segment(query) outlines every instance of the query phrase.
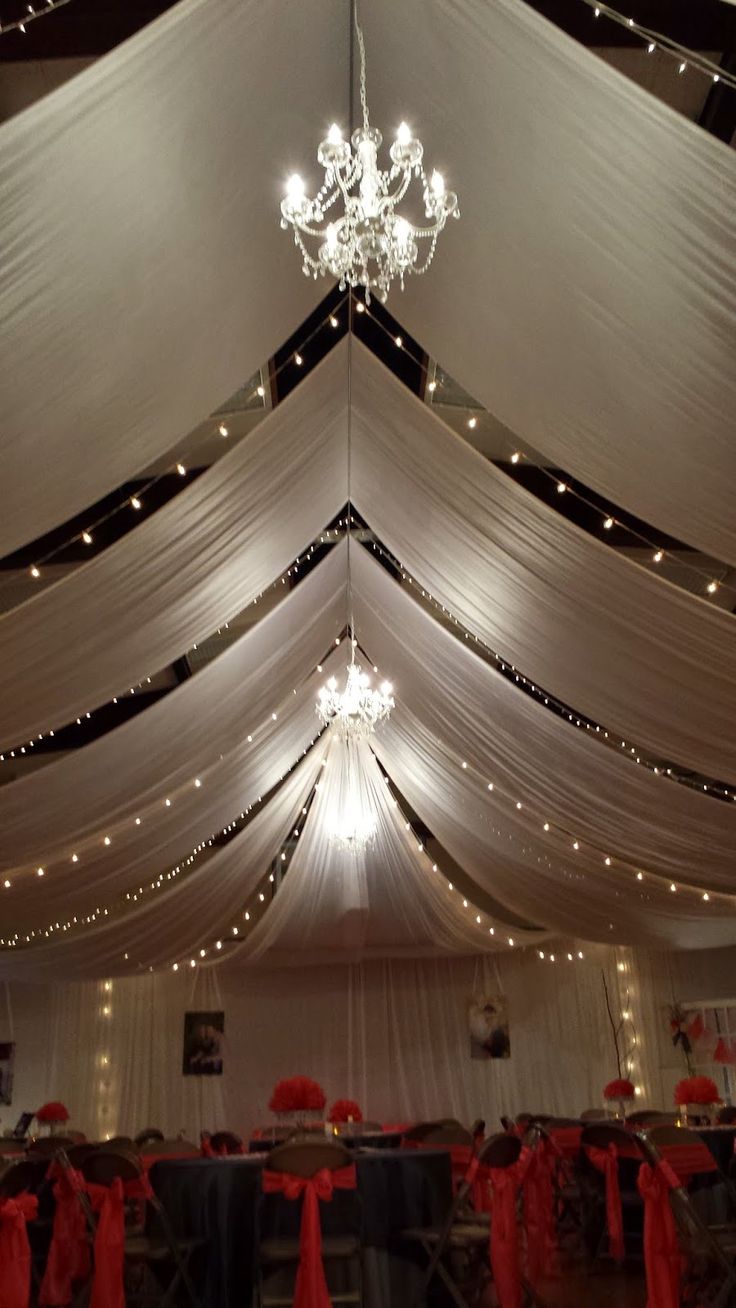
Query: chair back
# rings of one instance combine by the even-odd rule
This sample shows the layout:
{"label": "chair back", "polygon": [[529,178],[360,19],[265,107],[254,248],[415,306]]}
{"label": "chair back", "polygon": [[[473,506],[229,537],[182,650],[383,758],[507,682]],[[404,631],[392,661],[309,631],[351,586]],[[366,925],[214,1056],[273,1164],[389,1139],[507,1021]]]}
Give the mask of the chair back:
{"label": "chair back", "polygon": [[336,1171],[351,1164],[354,1160],[350,1150],[333,1138],[312,1138],[300,1136],[274,1147],[267,1156],[264,1169],[273,1172],[281,1172],[307,1179],[323,1170]]}
{"label": "chair back", "polygon": [[582,1122],[608,1120],[612,1119],[614,1115],[608,1109],[602,1108],[590,1108],[583,1111],[580,1116],[581,1123]]}
{"label": "chair back", "polygon": [[519,1137],[506,1132],[502,1132],[489,1137],[481,1147],[478,1154],[478,1160],[480,1164],[491,1169],[504,1169],[513,1166],[519,1159],[523,1145]]}
{"label": "chair back", "polygon": [[198,1146],[191,1142],[183,1139],[152,1139],[147,1141],[141,1146],[135,1149],[136,1153],[143,1157],[152,1154],[158,1156],[172,1155],[181,1156],[188,1154],[197,1155],[200,1151]]}
{"label": "chair back", "polygon": [[25,1159],[9,1166],[0,1176],[0,1199],[13,1199],[25,1191],[34,1192],[38,1189],[44,1180],[48,1171],[49,1161],[45,1159]]}
{"label": "chair back", "polygon": [[583,1127],[580,1144],[583,1149],[589,1147],[597,1149],[608,1150],[609,1146],[613,1145],[619,1158],[644,1160],[643,1152],[636,1135],[626,1130],[623,1124],[612,1122],[591,1122]]}
{"label": "chair back", "polygon": [[652,1126],[661,1124],[677,1125],[677,1114],[672,1112],[666,1112],[658,1110],[646,1109],[641,1109],[627,1115],[626,1120],[627,1124],[638,1126]]}
{"label": "chair back", "polygon": [[453,1119],[443,1119],[438,1121],[418,1123],[404,1134],[403,1143],[428,1147],[443,1147],[455,1145],[466,1145],[472,1148],[474,1141],[470,1132],[460,1123]]}
{"label": "chair back", "polygon": [[154,1141],[163,1141],[165,1138],[164,1134],[159,1128],[153,1127],[147,1127],[136,1135],[133,1142],[138,1149]]}
{"label": "chair back", "polygon": [[70,1166],[75,1170],[81,1171],[83,1162],[92,1154],[98,1151],[102,1146],[91,1142],[86,1142],[70,1146],[65,1152]]}
{"label": "chair back", "polygon": [[716,1161],[705,1143],[695,1132],[685,1127],[666,1124],[661,1124],[649,1128],[641,1133],[644,1143],[655,1150],[658,1155],[668,1163],[682,1185],[687,1185],[692,1177],[719,1171]]}
{"label": "chair back", "polygon": [[134,1151],[134,1142],[132,1138],[124,1135],[111,1137],[111,1138],[103,1142],[104,1147],[111,1149],[121,1149]]}
{"label": "chair back", "polygon": [[209,1139],[209,1143],[213,1153],[221,1155],[239,1155],[243,1153],[243,1142],[241,1138],[233,1132],[227,1131],[218,1131],[211,1135]]}
{"label": "chair back", "polygon": [[37,1159],[43,1158],[50,1159],[63,1150],[65,1151],[76,1142],[69,1136],[49,1136],[37,1139],[27,1148],[27,1157]]}
{"label": "chair back", "polygon": [[118,1178],[124,1183],[139,1179],[143,1173],[138,1157],[132,1152],[106,1146],[97,1149],[82,1161],[81,1170],[86,1181],[108,1187]]}

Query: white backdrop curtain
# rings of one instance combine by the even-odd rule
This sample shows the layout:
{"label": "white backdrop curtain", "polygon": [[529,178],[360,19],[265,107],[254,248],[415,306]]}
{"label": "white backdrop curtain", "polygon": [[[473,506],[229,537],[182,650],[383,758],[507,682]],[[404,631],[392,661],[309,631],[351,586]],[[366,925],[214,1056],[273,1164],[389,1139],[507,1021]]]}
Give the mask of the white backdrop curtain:
{"label": "white backdrop curtain", "polygon": [[[81,919],[100,907],[108,907],[129,890],[146,889],[152,879],[181,864],[186,872],[185,860],[195,849],[211,840],[246,810],[258,804],[312,745],[320,728],[313,707],[321,677],[317,673],[301,687],[302,693],[297,699],[289,695],[274,724],[269,714],[267,720],[201,776],[201,787],[193,785],[173,797],[170,808],[163,801],[155,812],[144,815],[139,826],[133,817],[113,835],[110,847],[104,845],[102,836],[90,846],[80,848],[77,864],[68,857],[61,863],[47,865],[42,880],[31,868],[26,875],[11,873],[12,888],[5,893],[3,921],[13,925],[13,930],[26,932],[60,918],[63,923],[78,915]],[[338,664],[326,664],[327,669],[339,671]]]}
{"label": "white backdrop curtain", "polygon": [[660,875],[710,889],[736,892],[736,805],[717,801],[700,791],[677,785],[606,746],[593,734],[578,730],[531,698],[474,653],[472,647],[441,626],[415,599],[416,590],[396,583],[365,550],[353,550],[351,563],[356,631],[368,655],[397,686],[397,699],[437,732],[455,755],[455,772],[464,759],[490,781],[511,810],[516,799],[523,803],[519,821],[537,835],[546,820],[552,825],[548,846],[568,856],[572,838],[588,841],[601,853]]}
{"label": "white backdrop curtain", "polygon": [[603,495],[661,529],[735,565],[736,525],[732,497],[736,468],[733,416],[736,411],[736,268],[733,260],[736,158],[731,150],[588,51],[518,0],[409,0],[401,5],[372,4],[364,14],[372,115],[382,124],[398,123],[410,110],[429,157],[459,194],[462,217],[442,235],[430,277],[412,278],[394,311],[427,351],[519,437]]}
{"label": "white backdrop curtain", "polygon": [[39,733],[63,725],[157,671],[242,609],[284,570],[341,508],[346,499],[346,357],[343,343],[254,431],[168,504],[116,544],[48,590],[0,618],[0,748],[20,744]]}
{"label": "white backdrop curtain", "polygon": [[114,915],[98,924],[80,929],[73,937],[57,939],[32,946],[32,955],[23,957],[23,949],[0,952],[0,979],[32,975],[33,979],[91,977],[139,972],[169,966],[178,961],[187,967],[191,956],[199,962],[199,950],[214,951],[215,937],[229,936],[236,921],[243,930],[242,906],[266,873],[289,833],[321,769],[325,743],[321,740],[285,781],[265,807],[227,845],[172,883],[172,888],[149,892],[131,911]]}
{"label": "white backdrop curtain", "polygon": [[[299,703],[308,702],[313,727],[317,725],[314,708],[304,682],[335,641],[345,622],[345,543],[333,550],[292,592],[219,656],[148,709],[79,750],[0,789],[1,869],[66,859],[85,842],[96,839],[98,845],[107,832],[114,836],[113,852],[121,848],[117,836],[139,815],[160,817],[163,800],[183,786],[188,799],[193,780],[257,730],[298,686]],[[288,763],[299,751],[287,749]]]}
{"label": "white backdrop curtain", "polygon": [[354,504],[387,547],[427,590],[473,632],[533,681],[610,730],[658,755],[728,781],[736,781],[736,650],[734,617],[680,590],[615,553],[524,490],[463,441],[403,387],[359,342],[353,343],[351,371],[352,441],[352,484]]}
{"label": "white backdrop curtain", "polygon": [[[462,909],[462,897],[448,889],[447,881],[405,826],[366,741],[347,745],[332,738],[327,747],[324,774],[282,886],[265,916],[243,944],[230,954],[250,962],[263,958],[270,966],[379,957],[509,949],[508,930],[495,919],[493,936],[489,931],[492,921],[484,912],[479,923],[472,908]],[[367,820],[375,822],[375,841],[365,849],[344,848],[334,842],[335,829]],[[523,931],[511,938],[519,945],[538,938]]]}
{"label": "white backdrop curtain", "polygon": [[665,882],[639,884],[628,870],[605,866],[603,858],[582,846],[579,851],[550,848],[541,824],[536,836],[514,804],[498,800],[495,792],[489,792],[485,778],[461,769],[455,754],[447,749],[434,728],[427,727],[400,703],[375,740],[375,754],[402,793],[441,844],[473,880],[510,911],[525,916],[530,923],[590,940],[682,948],[727,945],[736,941],[736,912],[730,899],[703,901],[698,893],[671,894]]}
{"label": "white backdrop curtain", "polygon": [[[296,998],[293,968],[238,971],[199,968],[114,981],[109,992],[99,982],[57,986],[53,996],[42,987],[14,987],[18,1076],[24,1066],[27,1086],[38,1086],[34,1107],[45,1098],[61,1098],[69,1107],[73,1124],[95,1136],[123,1131],[129,1134],[154,1123],[171,1135],[183,1129],[196,1142],[200,1128],[230,1127],[247,1136],[253,1127],[273,1120],[266,1106],[276,1079],[301,1073],[317,1077],[330,1102],[346,1095],[357,1099],[367,1117],[390,1122],[455,1115],[467,1123],[481,1115],[494,1130],[501,1114],[527,1110],[571,1114],[601,1103],[602,1087],[617,1071],[605,1010],[601,973],[604,969],[615,1008],[623,1007],[627,987],[640,991],[640,960],[634,955],[620,974],[615,964],[629,956],[604,949],[591,951],[583,963],[542,964],[531,951],[482,958],[389,960],[308,968],[300,974]],[[183,1014],[188,1010],[225,1011],[224,1077],[182,1077]],[[508,1060],[476,1061],[469,1058],[468,1003],[483,995],[508,997],[512,1057]],[[633,1075],[643,1091],[639,1103],[663,1107],[656,1051],[656,1026],[638,1025],[640,1064]],[[36,1007],[21,996],[39,989]],[[37,1031],[44,1030],[45,1047],[38,1049]],[[28,1076],[29,1060],[40,1075]]]}
{"label": "white backdrop curtain", "polygon": [[0,554],[10,551],[77,513],[166,452],[195,425],[237,389],[313,309],[322,290],[302,277],[289,237],[279,229],[278,204],[286,172],[311,158],[322,124],[348,118],[347,12],[337,0],[303,6],[279,0],[264,6],[257,0],[185,1],[0,129],[0,219],[5,253],[0,271],[0,320],[4,345],[0,367],[0,480],[3,490]]}

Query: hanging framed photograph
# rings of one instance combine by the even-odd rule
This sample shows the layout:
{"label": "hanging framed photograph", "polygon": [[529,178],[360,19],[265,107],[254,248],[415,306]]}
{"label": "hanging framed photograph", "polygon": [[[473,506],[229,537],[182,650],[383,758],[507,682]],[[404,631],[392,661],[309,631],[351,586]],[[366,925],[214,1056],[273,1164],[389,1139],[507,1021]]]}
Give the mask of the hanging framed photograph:
{"label": "hanging framed photograph", "polygon": [[1,1042],[0,1047],[0,1104],[10,1105],[12,1101],[13,1077],[14,1068],[15,1042]]}
{"label": "hanging framed photograph", "polygon": [[191,1011],[184,1014],[183,1065],[183,1075],[210,1076],[221,1076],[223,1072],[224,1012],[215,1012]]}
{"label": "hanging framed photograph", "polygon": [[471,998],[468,1005],[468,1025],[470,1041],[470,1057],[477,1060],[504,1059],[510,1058],[510,1040],[507,997],[500,995],[476,995]]}

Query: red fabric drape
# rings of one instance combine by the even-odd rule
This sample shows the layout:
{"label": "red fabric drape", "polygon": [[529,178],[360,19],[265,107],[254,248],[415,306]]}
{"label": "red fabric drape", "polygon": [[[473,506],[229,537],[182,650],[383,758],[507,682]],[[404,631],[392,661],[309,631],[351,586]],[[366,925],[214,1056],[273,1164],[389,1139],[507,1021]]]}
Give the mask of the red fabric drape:
{"label": "red fabric drape", "polygon": [[37,1216],[37,1198],[25,1192],[14,1198],[0,1199],[0,1308],[28,1308],[30,1297],[31,1271],[31,1255],[26,1223]]}
{"label": "red fabric drape", "polygon": [[108,1187],[88,1183],[87,1189],[93,1208],[98,1214],[98,1218],[94,1244],[94,1272],[90,1308],[125,1308],[124,1284],[123,1277],[125,1232],[124,1213],[124,1191],[122,1181],[116,1177]]}
{"label": "red fabric drape", "polygon": [[644,1205],[644,1248],[647,1291],[647,1308],[679,1308],[682,1261],[679,1251],[676,1230],[668,1192],[679,1185],[677,1177],[665,1163],[660,1163],[655,1170],[644,1162],[639,1171],[637,1183]]}
{"label": "red fabric drape", "polygon": [[585,1152],[593,1165],[604,1175],[605,1184],[606,1211],[609,1254],[616,1262],[622,1262],[625,1255],[622,1209],[618,1173],[618,1157],[616,1146],[610,1142],[607,1149],[586,1146]]}
{"label": "red fabric drape", "polygon": [[61,1308],[71,1302],[74,1283],[86,1280],[90,1271],[90,1258],[89,1247],[86,1237],[86,1223],[77,1192],[85,1188],[84,1177],[76,1170],[57,1170],[53,1190],[55,1205],[51,1242],[39,1295],[39,1301],[43,1308]]}
{"label": "red fabric drape", "polygon": [[334,1189],[355,1189],[357,1184],[355,1165],[333,1171],[323,1169],[310,1178],[265,1170],[262,1174],[262,1186],[265,1193],[283,1193],[288,1200],[296,1200],[303,1195],[300,1234],[300,1259],[296,1280],[294,1308],[331,1308],[323,1266],[319,1201],[330,1202]]}
{"label": "red fabric drape", "polygon": [[554,1151],[549,1141],[542,1139],[530,1154],[524,1186],[524,1214],[527,1244],[527,1262],[528,1278],[533,1287],[543,1275],[554,1275],[558,1270],[555,1224],[554,1199]]}
{"label": "red fabric drape", "polygon": [[489,1186],[489,1170],[480,1165],[473,1147],[466,1145],[449,1146],[453,1187],[456,1191],[463,1182],[467,1182],[470,1188],[471,1205],[475,1211],[490,1211],[491,1206]]}
{"label": "red fabric drape", "polygon": [[700,1173],[706,1173],[717,1171],[717,1165],[713,1156],[708,1148],[703,1142],[699,1144],[670,1145],[660,1148],[661,1155],[675,1173],[681,1184],[686,1184],[693,1175]]}
{"label": "red fabric drape", "polygon": [[522,1296],[516,1204],[519,1189],[524,1179],[531,1156],[526,1150],[514,1165],[508,1168],[489,1169],[490,1182],[492,1194],[492,1214],[489,1253],[495,1288],[500,1308],[521,1308]]}

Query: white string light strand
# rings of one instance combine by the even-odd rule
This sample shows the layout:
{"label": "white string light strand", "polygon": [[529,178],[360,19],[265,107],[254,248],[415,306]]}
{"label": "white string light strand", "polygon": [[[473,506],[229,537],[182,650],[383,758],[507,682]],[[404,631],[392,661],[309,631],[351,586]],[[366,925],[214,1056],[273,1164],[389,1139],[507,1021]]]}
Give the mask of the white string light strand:
{"label": "white string light strand", "polygon": [[0,22],[0,36],[4,36],[13,31],[18,31],[22,34],[26,33],[28,26],[39,19],[46,17],[57,10],[66,6],[72,0],[48,0],[42,7],[36,8],[31,4],[26,4],[26,12],[22,18],[6,23]]}
{"label": "white string light strand", "polygon": [[683,45],[666,35],[644,26],[631,17],[627,17],[599,0],[582,0],[592,10],[594,18],[604,17],[631,32],[641,37],[646,46],[648,54],[653,54],[658,48],[678,61],[678,73],[683,75],[689,67],[707,76],[715,84],[721,83],[732,89],[736,88],[736,75],[716,64],[706,56]]}

